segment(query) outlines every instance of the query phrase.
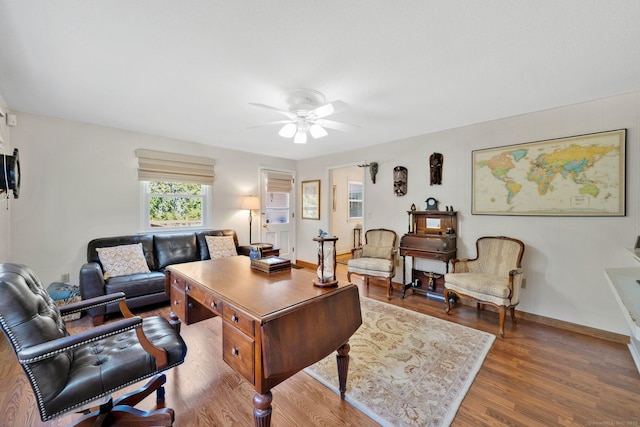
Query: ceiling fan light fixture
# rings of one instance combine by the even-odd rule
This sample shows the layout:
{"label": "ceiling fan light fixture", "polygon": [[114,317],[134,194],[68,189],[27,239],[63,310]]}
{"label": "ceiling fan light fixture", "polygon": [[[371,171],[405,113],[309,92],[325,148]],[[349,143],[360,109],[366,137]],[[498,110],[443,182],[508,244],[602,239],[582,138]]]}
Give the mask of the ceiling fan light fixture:
{"label": "ceiling fan light fixture", "polygon": [[297,130],[297,126],[293,123],[289,123],[285,125],[284,125],[279,132],[279,135],[286,138],[290,138],[294,136],[296,134]]}
{"label": "ceiling fan light fixture", "polygon": [[297,131],[297,133],[295,134],[293,142],[297,144],[305,144],[307,141],[307,136],[306,132],[302,131]]}
{"label": "ceiling fan light fixture", "polygon": [[312,124],[309,129],[311,136],[315,139],[321,138],[328,135],[328,132],[322,127],[316,124]]}

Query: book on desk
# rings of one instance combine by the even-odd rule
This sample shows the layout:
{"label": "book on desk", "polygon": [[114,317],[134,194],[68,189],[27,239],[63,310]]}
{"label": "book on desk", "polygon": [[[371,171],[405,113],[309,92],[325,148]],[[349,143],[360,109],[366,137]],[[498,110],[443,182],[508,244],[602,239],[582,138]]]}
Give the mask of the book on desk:
{"label": "book on desk", "polygon": [[290,260],[281,258],[275,256],[265,257],[266,258],[255,259],[251,261],[251,268],[267,273],[282,271],[291,269],[291,264]]}

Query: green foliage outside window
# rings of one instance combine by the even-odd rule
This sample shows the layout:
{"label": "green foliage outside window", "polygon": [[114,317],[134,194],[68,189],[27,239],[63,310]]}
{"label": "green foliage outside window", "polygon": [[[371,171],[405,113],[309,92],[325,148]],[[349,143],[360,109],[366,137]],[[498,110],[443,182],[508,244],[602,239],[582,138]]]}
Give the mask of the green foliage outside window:
{"label": "green foliage outside window", "polygon": [[149,213],[150,225],[153,227],[166,227],[199,226],[203,226],[203,190],[201,185],[197,184],[166,182],[149,182]]}

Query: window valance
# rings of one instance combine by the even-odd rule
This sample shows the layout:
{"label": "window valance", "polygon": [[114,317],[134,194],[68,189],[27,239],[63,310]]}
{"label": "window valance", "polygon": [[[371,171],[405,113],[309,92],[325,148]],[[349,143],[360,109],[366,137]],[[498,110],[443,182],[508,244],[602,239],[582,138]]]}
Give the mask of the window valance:
{"label": "window valance", "polygon": [[138,181],[157,181],[184,182],[205,185],[213,185],[215,175],[214,170],[215,160],[210,158],[142,149],[138,149],[135,151],[138,161]]}
{"label": "window valance", "polygon": [[267,172],[267,192],[291,192],[292,186],[292,176],[287,174],[281,173],[271,172]]}

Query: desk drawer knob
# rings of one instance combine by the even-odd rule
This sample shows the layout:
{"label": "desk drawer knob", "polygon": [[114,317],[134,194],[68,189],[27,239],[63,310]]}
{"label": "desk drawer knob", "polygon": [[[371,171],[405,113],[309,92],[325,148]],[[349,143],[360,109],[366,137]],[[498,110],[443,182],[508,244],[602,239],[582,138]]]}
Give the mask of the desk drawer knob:
{"label": "desk drawer knob", "polygon": [[179,300],[175,300],[174,303],[174,305],[179,305],[180,303],[180,301]]}
{"label": "desk drawer knob", "polygon": [[211,302],[210,304],[211,308],[216,309],[217,309],[217,303],[215,302]]}
{"label": "desk drawer knob", "polygon": [[238,323],[239,319],[237,315],[235,314],[231,316],[231,320],[235,323]]}
{"label": "desk drawer knob", "polygon": [[188,285],[186,285],[185,288],[187,292],[190,292],[191,291],[191,287]]}
{"label": "desk drawer knob", "polygon": [[234,348],[236,347],[232,348],[231,352],[233,356],[237,356],[239,355],[239,351],[238,348]]}

